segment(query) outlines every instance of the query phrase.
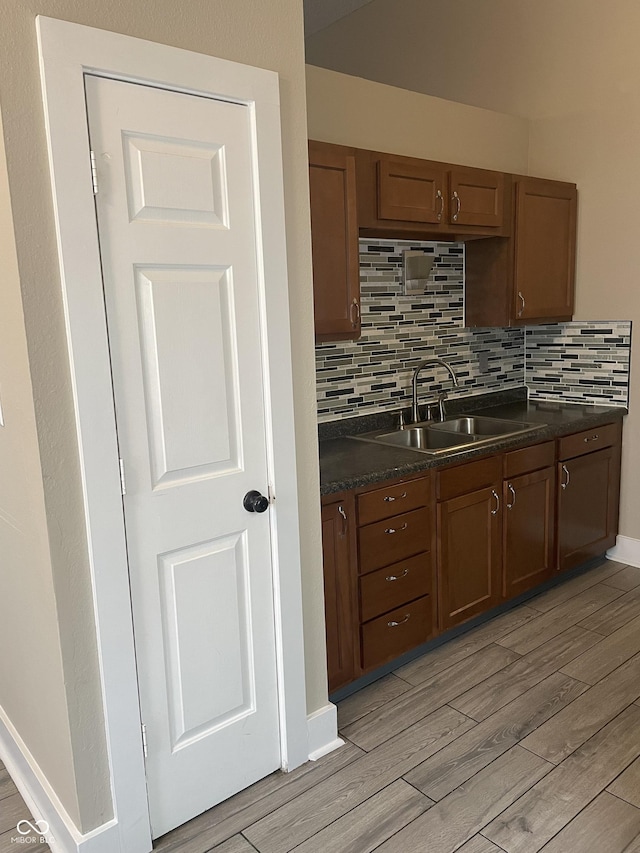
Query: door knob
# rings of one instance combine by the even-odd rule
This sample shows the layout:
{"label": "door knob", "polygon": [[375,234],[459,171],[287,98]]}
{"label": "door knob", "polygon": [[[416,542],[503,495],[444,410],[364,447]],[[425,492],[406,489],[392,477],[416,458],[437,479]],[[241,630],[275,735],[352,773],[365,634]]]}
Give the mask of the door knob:
{"label": "door knob", "polygon": [[244,508],[249,512],[263,513],[268,509],[269,503],[269,499],[256,490],[251,490],[244,496],[243,503]]}

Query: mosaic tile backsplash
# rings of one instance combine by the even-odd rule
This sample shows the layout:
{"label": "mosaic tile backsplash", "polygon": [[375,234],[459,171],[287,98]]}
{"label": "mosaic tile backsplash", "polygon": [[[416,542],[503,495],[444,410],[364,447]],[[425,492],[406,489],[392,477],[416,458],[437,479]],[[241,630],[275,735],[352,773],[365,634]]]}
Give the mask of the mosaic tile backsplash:
{"label": "mosaic tile backsplash", "polygon": [[[425,369],[421,375],[422,397],[447,389],[451,398],[522,387],[531,378],[531,396],[554,396],[591,402],[596,392],[599,402],[626,404],[626,381],[629,365],[630,323],[575,323],[511,329],[464,329],[464,244],[361,239],[360,246],[362,336],[358,341],[318,345],[315,352],[319,422],[406,406],[410,402],[412,372],[418,362],[430,357],[441,357],[451,364],[459,380],[459,388],[453,390],[447,371],[438,367]],[[405,296],[402,282],[403,250],[423,250],[435,257],[425,294]],[[567,369],[575,370],[574,363],[584,364],[584,377],[573,374],[569,385],[563,382]],[[600,384],[595,392],[593,383],[578,382],[596,374]]]}
{"label": "mosaic tile backsplash", "polygon": [[559,398],[563,400],[599,404],[627,406],[629,393],[631,321],[609,321],[587,322],[575,321],[570,323],[545,325],[528,327],[525,332],[525,380],[530,397]]}

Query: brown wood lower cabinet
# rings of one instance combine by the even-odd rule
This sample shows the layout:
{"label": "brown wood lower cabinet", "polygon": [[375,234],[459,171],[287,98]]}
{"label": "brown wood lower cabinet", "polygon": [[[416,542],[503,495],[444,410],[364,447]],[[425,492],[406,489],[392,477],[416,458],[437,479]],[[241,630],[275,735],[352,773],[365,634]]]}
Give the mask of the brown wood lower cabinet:
{"label": "brown wood lower cabinet", "polygon": [[501,553],[501,521],[499,513],[500,500],[495,487],[487,487],[438,503],[438,553],[440,597],[440,626],[445,630],[496,605],[500,599]]}
{"label": "brown wood lower cabinet", "polygon": [[380,666],[430,639],[433,628],[432,603],[428,595],[387,613],[362,625],[361,631],[362,645],[362,665],[365,670]]}
{"label": "brown wood lower cabinet", "polygon": [[620,447],[619,442],[613,446],[571,459],[558,461],[558,531],[557,564],[559,570],[570,569],[603,552],[614,545],[616,541],[619,499],[620,465]]}
{"label": "brown wood lower cabinet", "polygon": [[551,577],[554,571],[555,467],[548,467],[506,480],[503,485],[503,557],[504,561],[503,582],[503,596],[508,600],[538,585]]}
{"label": "brown wood lower cabinet", "polygon": [[327,653],[328,684],[330,693],[354,680],[357,676],[354,626],[357,618],[355,603],[355,580],[352,562],[351,536],[353,521],[353,496],[344,496],[342,500],[324,503],[322,509],[322,535]]}
{"label": "brown wood lower cabinet", "polygon": [[390,481],[373,489],[362,488],[324,499],[322,510],[329,687],[331,692],[413,649],[437,635],[541,584],[558,572],[581,564],[615,544],[619,501],[621,421],[571,435],[438,470],[430,474]]}
{"label": "brown wood lower cabinet", "polygon": [[433,577],[434,571],[432,540],[433,522],[432,517],[431,476],[427,475],[414,479],[397,481],[372,490],[361,490],[357,496],[358,534],[358,551],[359,629],[357,641],[360,648],[360,665],[363,672],[379,666],[433,637],[436,620]]}

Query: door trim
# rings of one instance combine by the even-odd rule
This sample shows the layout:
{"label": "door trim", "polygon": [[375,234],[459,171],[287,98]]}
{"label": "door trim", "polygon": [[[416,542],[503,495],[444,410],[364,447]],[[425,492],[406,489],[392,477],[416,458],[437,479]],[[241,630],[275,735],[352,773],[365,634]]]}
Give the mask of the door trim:
{"label": "door trim", "polygon": [[133,630],[110,365],[91,174],[84,86],[85,73],[245,104],[253,117],[254,159],[259,182],[256,188],[256,209],[269,212],[258,219],[259,281],[270,489],[278,499],[270,510],[282,768],[291,770],[309,758],[304,669],[297,485],[294,449],[293,406],[278,77],[276,73],[172,47],[38,15],[36,21],[62,289],[78,439],[113,799],[122,853],[147,853],[151,846],[135,660]]}

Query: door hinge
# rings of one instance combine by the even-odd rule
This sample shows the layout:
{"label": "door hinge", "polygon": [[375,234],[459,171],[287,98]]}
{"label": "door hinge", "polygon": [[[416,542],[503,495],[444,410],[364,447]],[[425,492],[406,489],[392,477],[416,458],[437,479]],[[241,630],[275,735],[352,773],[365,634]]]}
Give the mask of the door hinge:
{"label": "door hinge", "polygon": [[125,477],[124,462],[122,458],[119,458],[119,466],[120,476],[121,492],[122,496],[126,496],[126,488]]}
{"label": "door hinge", "polygon": [[92,186],[94,195],[98,195],[98,179],[96,161],[95,153],[92,149],[90,152],[91,168]]}
{"label": "door hinge", "polygon": [[148,747],[146,730],[146,726],[143,722],[141,725],[142,737],[143,753],[145,758],[149,757],[148,756]]}

